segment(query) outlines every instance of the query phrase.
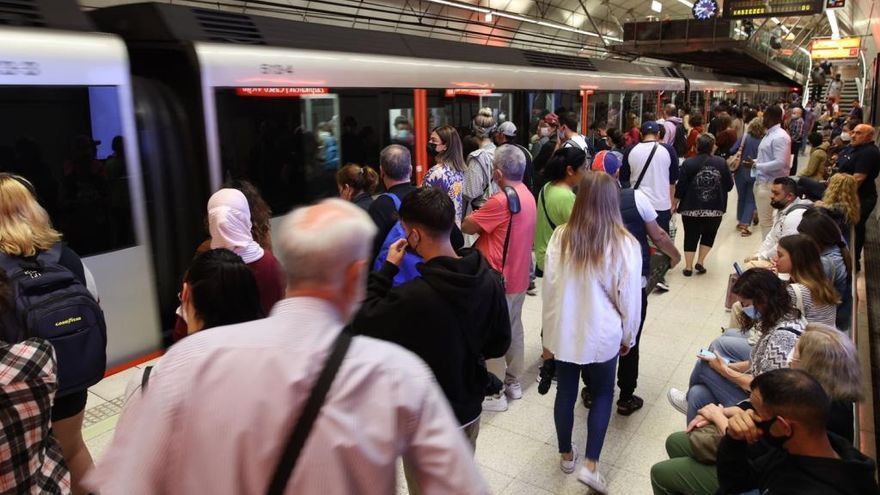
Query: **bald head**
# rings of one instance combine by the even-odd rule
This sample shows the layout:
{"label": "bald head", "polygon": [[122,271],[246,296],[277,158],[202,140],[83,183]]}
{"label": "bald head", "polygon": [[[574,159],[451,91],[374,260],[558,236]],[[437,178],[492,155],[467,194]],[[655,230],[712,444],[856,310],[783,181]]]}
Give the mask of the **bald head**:
{"label": "bald head", "polygon": [[677,115],[677,109],[675,105],[670,103],[664,106],[664,108],[663,112],[666,117],[676,117]]}
{"label": "bald head", "polygon": [[281,226],[279,239],[281,260],[284,265],[289,289],[338,288],[344,281],[346,270],[354,263],[369,259],[372,242],[377,230],[375,225],[365,211],[352,203],[337,199],[327,199],[317,204],[295,209],[284,218]]}
{"label": "bald head", "polygon": [[874,140],[875,132],[874,128],[867,124],[859,124],[852,130],[851,134],[852,138],[851,142],[853,146],[856,146],[872,142]]}

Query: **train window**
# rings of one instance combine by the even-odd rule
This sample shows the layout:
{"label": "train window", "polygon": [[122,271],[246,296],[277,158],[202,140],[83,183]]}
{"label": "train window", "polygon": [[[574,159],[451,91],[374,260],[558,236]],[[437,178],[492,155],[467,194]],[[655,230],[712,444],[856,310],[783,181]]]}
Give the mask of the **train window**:
{"label": "train window", "polygon": [[261,88],[220,88],[215,90],[222,170],[225,179],[247,179],[259,188],[275,214],[285,214],[291,207],[338,194],[334,177],[339,168],[347,163],[355,163],[378,168],[379,153],[383,147],[401,140],[411,148],[412,142],[406,138],[412,132],[413,94],[409,89]]}
{"label": "train window", "polygon": [[574,112],[578,117],[578,132],[585,134],[586,130],[581,128],[582,97],[579,90],[569,90],[565,91],[558,91],[556,94],[555,110],[564,110],[567,112]]}
{"label": "train window", "polygon": [[534,92],[528,94],[529,102],[529,136],[533,135],[537,133],[538,124],[541,118],[546,114],[555,110],[554,101],[554,96],[552,92]]}
{"label": "train window", "polygon": [[0,171],[22,175],[34,184],[39,200],[49,213],[54,226],[60,231],[68,245],[82,257],[129,247],[135,244],[127,167],[124,154],[118,90],[113,87],[32,87],[0,87]]}

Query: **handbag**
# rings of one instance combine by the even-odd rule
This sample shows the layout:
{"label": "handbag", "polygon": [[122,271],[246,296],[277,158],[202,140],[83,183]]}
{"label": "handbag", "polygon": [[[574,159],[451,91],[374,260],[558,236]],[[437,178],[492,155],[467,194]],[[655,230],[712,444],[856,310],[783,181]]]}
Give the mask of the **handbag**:
{"label": "handbag", "polygon": [[700,463],[705,464],[714,465],[717,461],[718,448],[723,437],[715,424],[710,424],[700,428],[696,428],[688,433],[688,439],[693,452],[693,458]]}
{"label": "handbag", "polygon": [[728,168],[731,172],[735,172],[739,167],[741,163],[741,155],[738,151],[738,153],[732,155],[726,158],[726,163]]}

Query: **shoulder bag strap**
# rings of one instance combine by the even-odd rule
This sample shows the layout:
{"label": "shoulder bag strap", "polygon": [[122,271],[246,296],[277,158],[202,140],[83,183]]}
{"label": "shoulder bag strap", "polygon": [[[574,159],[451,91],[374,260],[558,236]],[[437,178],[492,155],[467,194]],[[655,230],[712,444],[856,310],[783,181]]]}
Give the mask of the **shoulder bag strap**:
{"label": "shoulder bag strap", "polygon": [[633,188],[634,189],[638,189],[651,163],[659,144],[656,140],[653,147],[643,168]]}
{"label": "shoulder bag strap", "polygon": [[299,456],[304,446],[336,375],[351,343],[352,336],[347,327],[343,328],[339,335],[334,342],[331,351],[304,407],[300,417],[293,429],[274,473],[267,491],[267,495],[282,495],[296,465]]}
{"label": "shoulder bag strap", "polygon": [[552,230],[556,230],[557,226],[551,219],[547,210],[546,203],[544,198],[547,187],[549,187],[549,183],[543,187],[539,193],[543,210],[544,210],[545,216]]}
{"label": "shoulder bag strap", "polygon": [[514,215],[511,211],[510,216],[508,224],[507,232],[505,237],[505,241],[503,249],[502,265],[500,270],[503,276],[503,270],[506,265],[506,261],[512,228],[512,223]]}

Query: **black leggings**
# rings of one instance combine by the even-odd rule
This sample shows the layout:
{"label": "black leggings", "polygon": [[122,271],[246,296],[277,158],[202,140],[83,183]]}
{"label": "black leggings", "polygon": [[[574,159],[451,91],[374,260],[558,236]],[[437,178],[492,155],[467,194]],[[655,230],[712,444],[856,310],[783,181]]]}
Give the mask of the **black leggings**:
{"label": "black leggings", "polygon": [[695,217],[682,215],[682,219],[684,230],[684,251],[689,252],[696,252],[698,245],[701,245],[709,247],[713,246],[716,235],[721,223],[722,217]]}

